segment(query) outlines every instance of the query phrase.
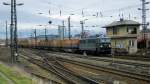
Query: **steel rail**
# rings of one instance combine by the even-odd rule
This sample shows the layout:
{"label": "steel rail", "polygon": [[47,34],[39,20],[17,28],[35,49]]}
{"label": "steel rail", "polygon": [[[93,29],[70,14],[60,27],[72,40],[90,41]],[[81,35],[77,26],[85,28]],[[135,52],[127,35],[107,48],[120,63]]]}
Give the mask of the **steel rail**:
{"label": "steel rail", "polygon": [[119,70],[112,68],[100,66],[93,65],[85,63],[84,63],[77,61],[66,59],[57,57],[58,60],[59,58],[59,61],[64,62],[70,63],[81,66],[94,69],[97,70],[98,70],[110,73],[118,75],[125,77],[126,75],[126,77],[136,79],[145,81],[150,82],[149,77],[150,79],[150,76],[146,75],[138,74],[134,73],[121,70]]}
{"label": "steel rail", "polygon": [[[29,60],[28,58],[29,61],[35,64],[38,64],[40,66],[41,66],[40,63],[37,62],[39,61],[44,62],[46,65],[45,66],[53,70],[50,71],[52,72],[56,71],[54,72],[58,74],[56,75],[60,74],[58,75],[64,78],[66,78],[64,79],[70,81],[70,84],[75,84],[76,81],[72,81],[74,80],[69,78],[71,78],[70,74],[71,75],[73,76],[73,75],[77,77],[77,78],[82,80],[87,82],[84,84],[97,84],[99,83],[89,78],[84,77],[80,76],[79,76],[76,74],[70,71],[65,69],[66,68],[60,68],[60,67],[55,65],[51,63],[49,63],[51,62],[47,60],[47,57],[46,59],[44,55],[43,57],[43,52],[42,54],[40,53],[38,54],[40,57],[41,55],[44,60],[42,61],[43,60],[38,60],[32,57],[31,56]],[[65,75],[64,73],[69,74],[69,75]],[[54,61],[56,61],[55,59]]]}

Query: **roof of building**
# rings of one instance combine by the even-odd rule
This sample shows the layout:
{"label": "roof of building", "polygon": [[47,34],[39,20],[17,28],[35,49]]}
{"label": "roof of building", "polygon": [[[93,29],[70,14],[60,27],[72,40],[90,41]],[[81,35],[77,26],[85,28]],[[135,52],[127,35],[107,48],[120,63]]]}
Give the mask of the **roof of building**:
{"label": "roof of building", "polygon": [[122,20],[118,21],[115,21],[110,24],[103,27],[103,28],[107,28],[117,26],[130,25],[135,25],[140,26],[140,23],[132,20]]}

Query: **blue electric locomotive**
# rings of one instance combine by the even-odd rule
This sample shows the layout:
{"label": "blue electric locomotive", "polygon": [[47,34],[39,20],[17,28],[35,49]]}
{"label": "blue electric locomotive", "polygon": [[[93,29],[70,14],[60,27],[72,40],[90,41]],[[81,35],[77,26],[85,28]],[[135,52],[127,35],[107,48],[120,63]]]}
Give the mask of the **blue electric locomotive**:
{"label": "blue electric locomotive", "polygon": [[111,54],[111,39],[107,37],[100,37],[98,38],[88,38],[82,39],[80,40],[79,49],[80,50],[87,53],[103,54]]}

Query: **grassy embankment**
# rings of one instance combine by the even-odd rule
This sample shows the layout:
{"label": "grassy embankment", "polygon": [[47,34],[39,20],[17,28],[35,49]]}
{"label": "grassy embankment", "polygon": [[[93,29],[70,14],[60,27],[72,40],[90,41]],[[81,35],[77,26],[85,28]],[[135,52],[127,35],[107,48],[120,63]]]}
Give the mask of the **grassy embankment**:
{"label": "grassy embankment", "polygon": [[[12,84],[32,84],[32,79],[29,78],[21,73],[21,72],[13,70],[13,69],[6,66],[0,63],[0,72],[2,73],[9,79],[14,83]],[[8,82],[4,77],[0,76],[0,84],[8,84]]]}
{"label": "grassy embankment", "polygon": [[8,84],[7,80],[3,77],[0,75],[0,84]]}

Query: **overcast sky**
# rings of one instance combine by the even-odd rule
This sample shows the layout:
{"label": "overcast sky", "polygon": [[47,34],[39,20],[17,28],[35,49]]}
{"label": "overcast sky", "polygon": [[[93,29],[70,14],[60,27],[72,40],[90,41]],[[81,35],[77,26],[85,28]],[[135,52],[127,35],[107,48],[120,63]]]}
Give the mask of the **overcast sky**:
{"label": "overcast sky", "polygon": [[[17,0],[17,3],[24,3],[24,5],[22,6],[17,7],[18,13],[18,23],[19,35],[20,37],[24,37],[29,36],[33,29],[35,28],[39,29],[38,32],[38,34],[40,34],[44,33],[44,27],[39,27],[35,25],[48,25],[48,21],[50,20],[52,21],[52,25],[47,27],[49,30],[49,34],[57,34],[57,26],[54,25],[62,25],[62,21],[64,20],[65,22],[65,26],[67,26],[67,19],[70,15],[70,14],[74,14],[75,15],[71,15],[71,24],[73,26],[72,29],[72,33],[75,34],[79,33],[81,30],[80,25],[80,21],[85,20],[83,19],[87,19],[89,20],[85,21],[85,26],[90,26],[84,29],[90,31],[91,35],[93,33],[105,32],[105,30],[101,28],[101,27],[119,19],[119,14],[121,17],[123,13],[124,20],[125,19],[129,19],[137,21],[141,23],[141,11],[140,11],[136,9],[141,7],[141,1],[139,0]],[[0,0],[0,28],[1,26],[0,34],[1,38],[3,38],[5,33],[5,22],[6,20],[10,21],[10,6],[5,6],[1,4],[4,2],[10,3],[10,0]],[[148,23],[150,20],[150,12],[146,12],[149,14],[147,14],[148,18],[147,17]],[[92,15],[96,15],[98,11],[98,17]],[[93,25],[97,25],[97,27],[92,27]],[[62,13],[60,17],[60,9]],[[84,17],[83,18],[82,11],[83,10]],[[147,4],[148,9],[150,6],[148,5]],[[49,9],[51,13],[49,15]],[[44,14],[39,14],[37,13],[42,13]],[[146,0],[149,1],[150,1],[150,0]],[[130,15],[130,19],[129,17]]]}

